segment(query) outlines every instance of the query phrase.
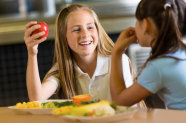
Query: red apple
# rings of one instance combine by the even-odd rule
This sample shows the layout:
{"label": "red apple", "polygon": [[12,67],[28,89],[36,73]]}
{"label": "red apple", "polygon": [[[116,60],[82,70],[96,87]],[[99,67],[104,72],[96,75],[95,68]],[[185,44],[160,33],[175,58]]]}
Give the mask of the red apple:
{"label": "red apple", "polygon": [[38,39],[43,38],[48,36],[49,30],[47,24],[44,22],[40,22],[36,24],[40,24],[41,27],[33,32],[31,35],[36,34],[43,31],[46,33],[44,35],[38,38]]}

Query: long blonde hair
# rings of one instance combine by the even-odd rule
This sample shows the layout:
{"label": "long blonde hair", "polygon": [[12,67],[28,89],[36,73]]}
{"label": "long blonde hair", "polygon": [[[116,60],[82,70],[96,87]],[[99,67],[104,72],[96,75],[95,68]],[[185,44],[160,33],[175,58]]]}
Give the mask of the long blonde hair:
{"label": "long blonde hair", "polygon": [[114,43],[112,41],[106,33],[101,25],[95,12],[91,9],[84,5],[80,4],[71,4],[66,7],[59,12],[57,18],[56,17],[55,32],[55,49],[54,54],[53,65],[57,65],[57,67],[58,67],[56,71],[48,72],[45,77],[44,80],[50,76],[54,76],[60,80],[60,88],[57,94],[59,99],[60,98],[71,99],[77,92],[75,75],[74,60],[71,49],[68,45],[66,36],[67,28],[67,18],[70,13],[76,11],[81,10],[85,10],[89,11],[94,19],[96,27],[98,32],[99,38],[99,42],[97,47],[97,51],[101,54],[105,56],[107,56],[111,55],[112,48],[114,47]]}

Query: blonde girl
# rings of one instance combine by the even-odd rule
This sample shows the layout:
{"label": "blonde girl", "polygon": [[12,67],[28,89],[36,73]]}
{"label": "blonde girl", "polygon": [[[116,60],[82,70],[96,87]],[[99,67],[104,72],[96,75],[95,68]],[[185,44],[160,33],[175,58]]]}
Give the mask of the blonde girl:
{"label": "blonde girl", "polygon": [[[31,22],[26,25],[25,36],[25,42],[27,46],[28,52],[27,78],[27,87],[30,100],[40,100],[47,99],[55,93],[57,93],[58,97],[62,99],[71,99],[74,95],[81,94],[90,94],[93,99],[105,99],[111,101],[109,81],[110,80],[111,64],[111,52],[114,45],[112,41],[108,36],[102,27],[95,12],[89,8],[83,5],[77,4],[71,4],[60,11],[56,19],[56,23],[55,30],[56,30],[55,41],[54,62],[52,67],[46,75],[41,84],[41,82],[38,69],[37,56],[38,49],[37,51],[38,44],[46,40],[46,38],[39,39],[37,38],[44,34],[43,32],[33,35],[30,34],[36,29],[40,28],[35,21]],[[125,74],[124,78],[127,83],[132,84],[132,77],[128,58],[124,53],[122,56],[122,67]]]}

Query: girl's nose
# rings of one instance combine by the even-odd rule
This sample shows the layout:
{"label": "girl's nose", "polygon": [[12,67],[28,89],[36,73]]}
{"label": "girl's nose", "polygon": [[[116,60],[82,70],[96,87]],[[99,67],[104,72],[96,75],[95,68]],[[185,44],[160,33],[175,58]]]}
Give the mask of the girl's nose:
{"label": "girl's nose", "polygon": [[86,38],[89,34],[88,30],[84,29],[83,29],[81,33],[82,38]]}

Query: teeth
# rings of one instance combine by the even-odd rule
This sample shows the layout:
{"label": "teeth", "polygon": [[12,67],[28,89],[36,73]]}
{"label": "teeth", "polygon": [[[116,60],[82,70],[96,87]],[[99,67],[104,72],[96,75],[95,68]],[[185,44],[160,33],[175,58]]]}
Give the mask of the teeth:
{"label": "teeth", "polygon": [[87,45],[91,44],[92,41],[88,42],[83,42],[79,44],[81,45]]}

